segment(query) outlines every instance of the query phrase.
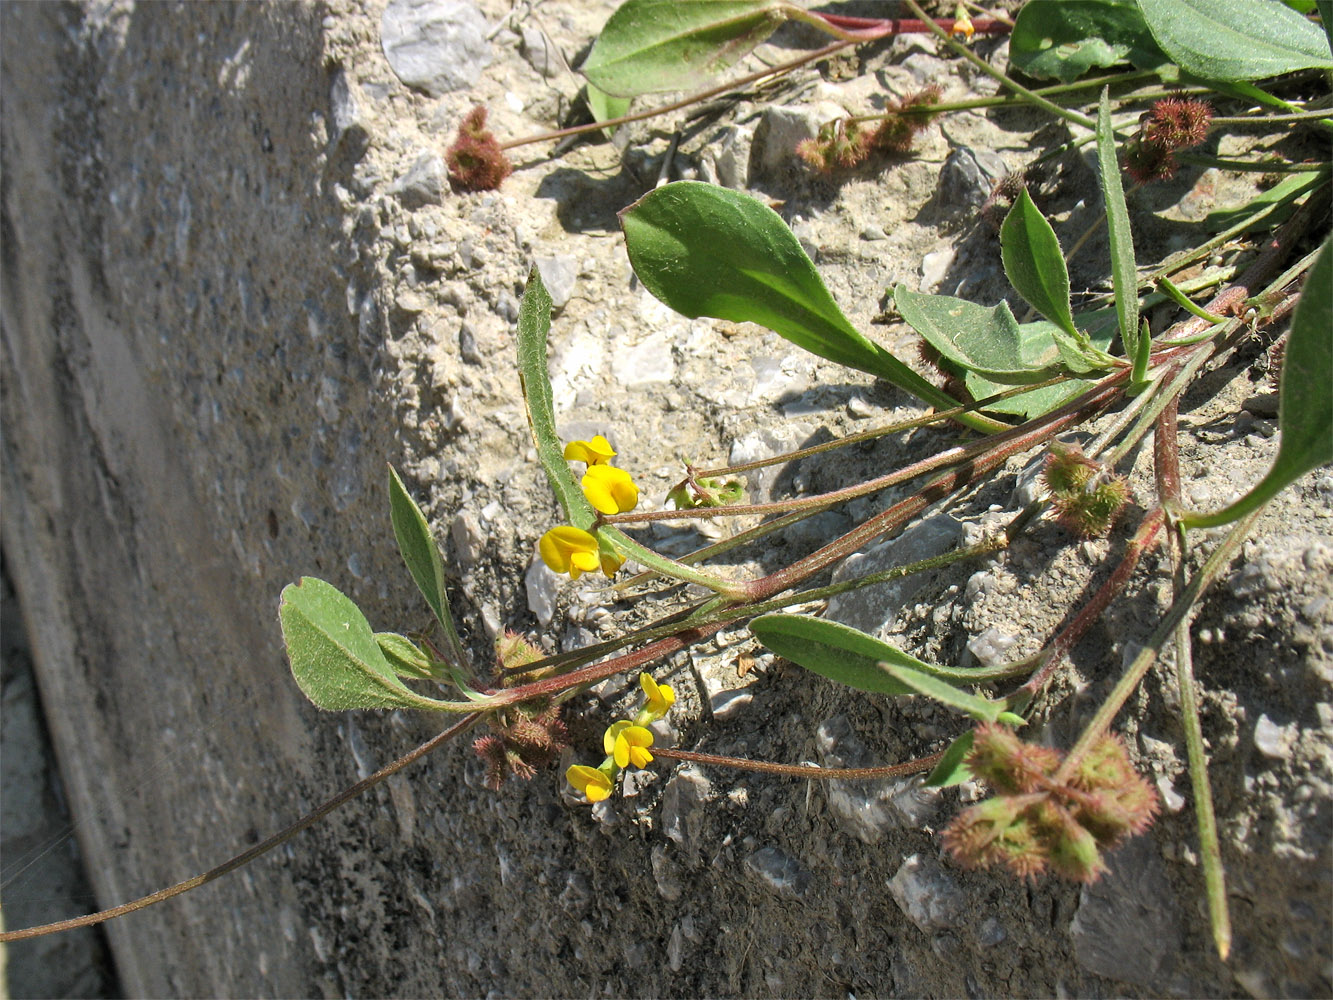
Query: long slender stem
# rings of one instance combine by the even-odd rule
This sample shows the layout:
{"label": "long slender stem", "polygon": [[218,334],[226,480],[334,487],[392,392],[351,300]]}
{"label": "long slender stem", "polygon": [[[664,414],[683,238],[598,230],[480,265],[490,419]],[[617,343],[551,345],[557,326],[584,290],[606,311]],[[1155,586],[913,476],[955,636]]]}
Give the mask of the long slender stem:
{"label": "long slender stem", "polygon": [[897,765],[861,768],[831,768],[812,765],[790,765],[674,749],[662,749],[654,747],[651,752],[656,757],[769,774],[773,774],[815,780],[869,780],[890,778],[930,771],[943,756],[943,751]]}
{"label": "long slender stem", "polygon": [[199,875],[127,903],[84,916],[23,929],[0,932],[0,944],[65,931],[100,923],[156,904],[223,877],[286,842],[350,800],[414,763],[475,724],[481,717],[479,712],[463,718],[455,724],[380,770],[349,787],[288,827],[221,864]]}
{"label": "long slender stem", "polygon": [[[955,53],[960,55],[1004,87],[1023,97],[1029,102],[1060,118],[1090,129],[1095,129],[1095,121],[1089,117],[1061,107],[1011,79],[956,41],[946,32],[927,20],[927,26],[936,37],[942,39]],[[916,0],[903,0],[906,5],[917,17],[925,19],[925,15]]]}
{"label": "long slender stem", "polygon": [[695,93],[678,100],[612,119],[515,138],[500,144],[502,151],[526,145],[599,131],[654,117],[697,104],[772,76],[777,76],[828,56],[857,43],[855,39],[837,41],[792,60]]}
{"label": "long slender stem", "polygon": [[1167,614],[1088,724],[1055,776],[1055,781],[1066,781],[1090,749],[1108,730],[1116,715],[1133,693],[1155,661],[1160,649],[1174,634],[1177,627],[1187,619],[1200,595],[1231,562],[1252,526],[1265,508],[1261,507],[1239,521],[1209,557],[1175,601]]}

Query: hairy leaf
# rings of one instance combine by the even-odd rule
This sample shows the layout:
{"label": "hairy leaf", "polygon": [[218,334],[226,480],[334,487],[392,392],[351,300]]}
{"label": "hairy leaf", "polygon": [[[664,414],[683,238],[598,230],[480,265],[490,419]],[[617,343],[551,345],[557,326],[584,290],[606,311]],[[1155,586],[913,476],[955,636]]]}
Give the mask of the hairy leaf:
{"label": "hairy leaf", "polygon": [[280,607],[280,621],[293,675],[299,687],[316,706],[330,710],[369,708],[414,708],[438,710],[451,705],[415,694],[396,677],[363,614],[356,604],[331,585],[317,578],[306,577],[283,589]]}
{"label": "hairy leaf", "polygon": [[446,580],[442,558],[424,515],[408,493],[396,471],[390,466],[390,504],[391,520],[400,552],[413,578],[444,630],[449,647],[448,653],[460,666],[464,661],[465,654],[453,621],[446,588]]}
{"label": "hairy leaf", "polygon": [[[680,181],[654,190],[620,214],[627,250],[636,274],[652,294],[688,318],[704,316],[763,325],[814,355],[878,376],[936,406],[951,408],[959,404],[880,346],[869,341],[854,328],[837,306],[801,245],[781,218],[763,203],[747,195],[703,183]],[[1007,426],[972,413],[957,418],[978,430],[993,431]]]}
{"label": "hairy leaf", "polygon": [[1210,527],[1235,521],[1258,508],[1306,472],[1333,461],[1333,236],[1325,241],[1307,277],[1293,319],[1282,366],[1279,413],[1281,439],[1277,456],[1271,469],[1257,485],[1235,503],[1213,514],[1182,517],[1185,527]]}
{"label": "hairy leaf", "polygon": [[895,647],[847,625],[803,615],[775,613],[760,616],[751,621],[750,630],[770,650],[815,673],[859,690],[884,694],[915,694],[915,688],[895,678],[882,664],[894,664],[937,678],[950,685],[982,683],[1006,675],[1004,670],[968,669],[931,665],[902,652]]}
{"label": "hairy leaf", "polygon": [[1139,6],[1155,40],[1167,55],[1185,71],[1206,80],[1251,81],[1304,69],[1333,67],[1333,57],[1328,36],[1306,18],[1285,5],[1268,0],[1139,0]]}
{"label": "hairy leaf", "polygon": [[1167,58],[1153,38],[1134,0],[1064,0],[1025,4],[1016,18],[1010,41],[1010,61],[1013,66],[1032,76],[1072,81],[1094,67],[1107,67],[1128,61],[1139,69],[1153,69],[1166,62]]}
{"label": "hairy leaf", "polygon": [[1107,219],[1114,299],[1122,344],[1127,357],[1139,356],[1139,306],[1137,273],[1130,221],[1123,188],[1111,120],[1109,88],[1103,88],[1100,98],[1096,133],[1099,171]]}
{"label": "hairy leaf", "polygon": [[581,69],[590,82],[608,95],[625,98],[656,92],[696,89],[701,80],[719,75],[763,42],[787,17],[787,0],[626,0],[608,20]]}

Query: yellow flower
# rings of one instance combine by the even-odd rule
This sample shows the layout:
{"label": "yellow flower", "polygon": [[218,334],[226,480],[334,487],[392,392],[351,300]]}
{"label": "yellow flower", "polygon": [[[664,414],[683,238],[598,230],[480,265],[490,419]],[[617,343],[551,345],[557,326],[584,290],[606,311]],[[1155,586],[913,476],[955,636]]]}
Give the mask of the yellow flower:
{"label": "yellow flower", "polygon": [[594,508],[603,514],[609,515],[626,512],[634,509],[638,502],[639,490],[626,471],[607,465],[591,465],[581,481],[585,495]]}
{"label": "yellow flower", "polygon": [[648,673],[644,672],[640,676],[640,682],[646,698],[646,705],[640,712],[636,721],[641,725],[655,721],[665,716],[675,700],[674,690],[668,685],[658,685]]}
{"label": "yellow flower", "polygon": [[625,561],[625,558],[617,553],[603,549],[600,553],[600,563],[602,571],[606,576],[611,577],[619,570]]}
{"label": "yellow flower", "polygon": [[569,442],[564,449],[563,456],[566,460],[585,462],[589,467],[606,464],[613,457],[617,454],[611,447],[606,439],[600,435],[596,435],[589,441],[583,441],[577,440]]}
{"label": "yellow flower", "polygon": [[567,771],[566,777],[570,785],[585,796],[590,803],[596,803],[609,797],[612,789],[611,779],[602,770],[584,765],[571,765]]}
{"label": "yellow flower", "polygon": [[973,36],[975,32],[975,28],[966,12],[960,4],[955,13],[955,22],[951,30],[951,34],[955,36],[963,36],[966,40],[970,40]]}
{"label": "yellow flower", "polygon": [[615,723],[607,729],[604,735],[604,749],[614,760],[618,767],[623,768],[630,764],[638,768],[643,768],[654,759],[647,749],[653,742],[653,733],[647,729],[623,720]]}
{"label": "yellow flower", "polygon": [[567,573],[576,581],[584,572],[593,572],[604,565],[604,557],[600,554],[598,541],[592,534],[572,526],[564,525],[549,529],[539,540],[539,553],[544,563],[556,573]]}

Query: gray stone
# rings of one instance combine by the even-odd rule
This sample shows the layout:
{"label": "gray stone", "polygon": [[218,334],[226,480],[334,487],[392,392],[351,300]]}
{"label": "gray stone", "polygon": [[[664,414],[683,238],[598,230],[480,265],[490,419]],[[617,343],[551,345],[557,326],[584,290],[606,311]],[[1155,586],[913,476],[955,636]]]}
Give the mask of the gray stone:
{"label": "gray stone", "polygon": [[381,20],[381,45],[393,71],[403,83],[422,90],[434,97],[473,86],[491,60],[491,47],[486,37],[486,19],[474,5],[456,0],[390,0]]}
{"label": "gray stone", "polygon": [[528,608],[535,615],[543,627],[549,625],[554,616],[557,596],[562,578],[547,567],[538,557],[533,561],[524,577],[526,595]]}
{"label": "gray stone", "polygon": [[544,32],[528,23],[521,26],[522,52],[525,59],[541,76],[549,78],[556,75],[563,67],[564,61],[556,46]]}
{"label": "gray stone", "polygon": [[448,171],[443,159],[436,153],[422,153],[403,176],[392,186],[391,191],[397,195],[404,208],[411,210],[432,204],[441,204],[448,187]]}
{"label": "gray stone", "polygon": [[978,209],[988,200],[995,182],[1007,174],[1007,166],[998,154],[989,149],[958,146],[947,157],[941,171],[937,191],[938,203],[956,211],[965,208]]}
{"label": "gray stone", "polygon": [[907,917],[922,931],[928,934],[953,927],[958,924],[965,897],[952,877],[935,858],[919,854],[914,854],[905,859],[888,884],[892,896]]}
{"label": "gray stone", "polygon": [[750,184],[785,180],[800,168],[795,151],[799,142],[817,137],[820,126],[847,113],[836,105],[824,103],[813,107],[795,107],[779,105],[766,105],[755,129],[750,155],[748,175]]}
{"label": "gray stone", "polygon": [[798,860],[776,847],[768,846],[753,853],[746,860],[746,867],[757,877],[760,882],[775,893],[796,898],[803,898],[811,888],[812,876]]}
{"label": "gray stone", "polygon": [[[866,843],[876,843],[888,832],[895,829],[920,827],[929,821],[939,809],[940,793],[938,789],[923,787],[916,778],[868,781],[828,781],[823,783],[830,813],[836,818],[844,830]],[[869,754],[844,715],[836,715],[818,726],[817,737],[821,765],[829,767],[869,767],[885,763]]]}
{"label": "gray stone", "polygon": [[1009,652],[1017,643],[1019,637],[1001,631],[992,626],[967,642],[966,648],[983,667],[997,666],[1007,661]]}
{"label": "gray stone", "polygon": [[706,821],[708,803],[712,795],[712,784],[702,772],[690,765],[678,770],[667,783],[663,791],[661,810],[661,827],[664,834],[682,848],[682,857],[695,857],[702,846],[700,842]]}
{"label": "gray stone", "polygon": [[1143,986],[1163,982],[1181,947],[1182,928],[1174,894],[1152,837],[1140,835],[1106,858],[1109,870],[1096,882],[1081,889],[1078,911],[1069,927],[1077,963],[1087,971]]}
{"label": "gray stone", "polygon": [[563,308],[569,301],[573,294],[579,271],[579,264],[574,257],[567,255],[537,257],[534,262],[541,276],[543,284],[551,298],[553,309],[557,311]]}
{"label": "gray stone", "polygon": [[363,97],[357,83],[351,79],[343,67],[339,67],[334,71],[330,87],[329,143],[332,149],[359,157],[369,145],[370,138],[365,124],[366,116]]}
{"label": "gray stone", "polygon": [[[910,527],[897,537],[877,544],[865,552],[853,555],[843,562],[832,576],[835,583],[860,577],[945,553],[956,545],[961,529],[958,521],[946,513],[939,513]],[[925,574],[913,574],[902,578],[837,595],[830,600],[826,616],[831,619],[872,634],[878,633],[892,623],[899,611],[925,584]]]}

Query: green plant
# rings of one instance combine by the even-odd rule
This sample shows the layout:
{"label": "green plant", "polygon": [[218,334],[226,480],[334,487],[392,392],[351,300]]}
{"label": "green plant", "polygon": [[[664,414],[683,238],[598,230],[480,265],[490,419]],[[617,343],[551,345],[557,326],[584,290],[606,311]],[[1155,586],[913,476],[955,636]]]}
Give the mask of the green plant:
{"label": "green plant", "polygon": [[[1109,237],[1112,294],[1101,308],[1075,311],[1063,247],[1029,191],[1018,189],[998,231],[1004,268],[1016,293],[1043,319],[1020,323],[1006,301],[991,307],[897,287],[892,302],[970,399],[958,400],[851,325],[782,218],[751,197],[697,183],[668,184],[628,207],[620,216],[631,261],[645,287],[681,314],[760,323],[811,354],[880,377],[938,409],[915,423],[951,419],[980,435],[916,465],[818,496],[761,504],[743,503],[743,468],[686,471],[671,494],[676,510],[635,513],[639,492],[604,439],[565,443],[557,437],[545,355],[552,307],[536,271],[530,275],[519,318],[518,362],[537,454],[568,522],[544,533],[539,554],[557,572],[614,574],[632,559],[648,574],[705,587],[713,594],[690,609],[608,642],[547,658],[512,636],[503,639],[492,663],[473,664],[450,615],[443,561],[426,520],[396,473],[389,470],[390,513],[399,550],[439,624],[439,640],[375,632],[357,607],[328,583],[309,577],[283,591],[280,617],[296,682],[322,709],[415,708],[456,714],[460,720],[424,747],[357,786],[356,792],[483,721],[491,728],[475,744],[493,788],[551,762],[568,740],[558,710],[569,694],[606,677],[639,670],[646,707],[605,729],[601,766],[573,765],[567,780],[591,802],[611,795],[619,771],[663,757],[812,777],[849,777],[850,772],[712,757],[654,745],[649,725],[671,708],[672,694],[641,668],[741,621],[764,646],[819,675],[870,694],[928,696],[972,721],[942,753],[876,772],[928,771],[932,785],[982,778],[995,794],[957,817],[944,843],[964,865],[999,864],[1028,877],[1047,869],[1086,882],[1103,867],[1101,852],[1148,826],[1156,796],[1131,766],[1109,726],[1161,649],[1174,645],[1215,937],[1225,956],[1229,931],[1189,655],[1188,618],[1204,590],[1228,562],[1264,504],[1298,477],[1333,458],[1332,396],[1333,250],[1328,239],[1283,272],[1327,204],[1328,164],[1296,173],[1223,229],[1233,236],[1289,211],[1269,250],[1200,308],[1170,278],[1212,247],[1211,239],[1139,276],[1120,157],[1157,158],[1145,181],[1177,168],[1202,129],[1239,125],[1189,102],[1156,107],[1140,135],[1128,136],[1126,113],[1143,95],[1115,102],[1104,85],[1093,116],[1061,107],[1058,115],[1093,130]],[[815,575],[993,473],[1010,456],[1045,448],[1047,504],[1077,536],[1107,534],[1127,502],[1124,468],[1151,432],[1158,490],[1105,583],[1038,655],[987,669],[932,664],[848,626],[782,609],[904,574],[996,552],[1028,528],[1043,504],[1025,510],[997,537],[932,560],[839,584],[806,587]],[[1015,25],[1015,66],[1064,79],[1126,59],[1176,82],[1192,67],[1226,66],[1226,77],[1207,82],[1221,95],[1263,93],[1248,80],[1333,63],[1303,27],[1246,53],[1224,33],[1200,34],[1185,11],[1245,33],[1252,4],[1154,2],[1029,6]],[[1282,377],[1279,454],[1265,478],[1225,510],[1200,514],[1183,508],[1176,465],[1175,413],[1179,398],[1210,358],[1291,313]],[[1143,555],[1166,537],[1171,544],[1176,599],[1114,690],[1067,753],[1024,742],[1017,735],[1065,654],[1125,587]],[[598,88],[615,95],[623,79],[653,78],[646,63],[717,65],[798,9],[783,3],[747,3],[734,19],[702,22],[667,46],[649,43],[665,15],[661,3],[622,7],[640,17],[623,52],[608,45],[588,73]],[[915,491],[804,558],[765,576],[742,581],[699,566],[711,555],[841,502],[913,481]],[[631,526],[649,521],[737,515],[774,517],[759,528],[683,559],[668,559],[633,537]],[[1192,531],[1236,523],[1192,577],[1186,570]],[[1055,435],[1116,412],[1086,454],[1055,441]],[[1158,302],[1176,302],[1190,316],[1154,336],[1141,315]],[[248,860],[324,814],[344,797],[242,856]],[[467,128],[491,156],[495,145],[477,114]],[[1052,102],[1007,80],[1022,101],[1050,110]],[[1326,128],[1327,120],[1285,102],[1280,122],[1295,114]],[[1017,686],[994,698],[973,691],[1008,682]],[[902,102],[891,115],[942,111]],[[199,885],[237,867],[230,862],[188,884]],[[1057,51],[1028,40],[1065,37]],[[850,142],[852,121],[830,135]],[[585,465],[581,482],[570,472],[570,461]]]}

